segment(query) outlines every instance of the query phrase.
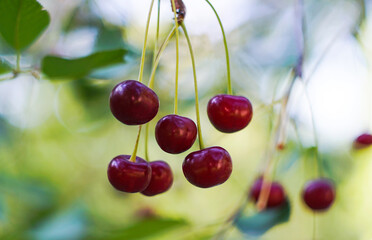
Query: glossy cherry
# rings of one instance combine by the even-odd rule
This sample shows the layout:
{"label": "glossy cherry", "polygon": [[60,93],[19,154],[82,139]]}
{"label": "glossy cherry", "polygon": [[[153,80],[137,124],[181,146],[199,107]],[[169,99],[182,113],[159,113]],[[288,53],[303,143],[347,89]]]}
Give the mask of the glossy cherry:
{"label": "glossy cherry", "polygon": [[111,160],[109,164],[107,172],[109,181],[113,187],[120,191],[131,193],[140,192],[147,188],[150,182],[151,176],[151,168],[149,163],[140,157],[136,157],[135,162],[130,161],[131,155],[120,155]]}
{"label": "glossy cherry", "polygon": [[308,207],[315,211],[320,211],[328,209],[332,204],[334,202],[335,196],[335,188],[333,182],[328,179],[317,179],[315,180],[309,181],[305,186],[302,195],[304,201]]}
{"label": "glossy cherry", "polygon": [[220,147],[211,147],[196,151],[191,153],[187,155],[183,163],[183,172],[187,180],[192,184],[198,187],[203,188],[207,188],[215,186],[224,183],[228,179],[231,174],[232,170],[232,163],[231,158],[228,152],[224,149]]}
{"label": "glossy cherry", "polygon": [[209,119],[215,128],[220,131],[226,133],[232,133],[241,130],[247,126],[250,122],[252,118],[253,114],[253,110],[250,101],[246,98],[242,96],[235,96],[222,94],[214,97],[210,100],[207,107],[207,111]]}
{"label": "glossy cherry", "polygon": [[372,135],[367,133],[364,133],[356,138],[353,145],[355,149],[360,149],[368,147],[372,145]]}
{"label": "glossy cherry", "polygon": [[[267,201],[266,208],[271,208],[279,206],[283,204],[286,200],[286,195],[283,187],[280,183],[276,182],[272,182],[271,184],[269,196]],[[259,199],[263,183],[263,177],[259,177],[253,184],[250,190],[250,198],[256,203]]]}
{"label": "glossy cherry", "polygon": [[197,128],[195,123],[191,119],[184,117],[176,115],[167,115],[159,120],[156,126],[155,131],[155,135],[157,142],[161,149],[168,153],[175,154],[181,153],[187,150],[192,146],[195,141],[197,134]]}
{"label": "glossy cherry", "polygon": [[120,121],[125,124],[130,125],[140,125],[148,122],[153,119],[156,115],[158,111],[159,107],[159,100],[155,92],[143,84],[138,81],[131,80],[127,80],[122,82],[115,86],[111,93],[110,98],[110,108],[113,115]]}
{"label": "glossy cherry", "polygon": [[166,191],[172,186],[173,180],[173,176],[172,171],[170,167],[166,162],[162,161],[152,161],[154,162],[150,162],[150,165],[152,170],[151,179],[149,184],[145,190],[141,192],[143,194],[147,196],[153,196],[162,193]]}

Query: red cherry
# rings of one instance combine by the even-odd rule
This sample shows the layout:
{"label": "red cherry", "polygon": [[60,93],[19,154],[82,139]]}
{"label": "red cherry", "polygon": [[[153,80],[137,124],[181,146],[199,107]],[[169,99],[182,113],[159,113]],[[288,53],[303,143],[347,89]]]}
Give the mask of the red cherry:
{"label": "red cherry", "polygon": [[360,149],[368,147],[372,145],[372,135],[367,133],[358,136],[354,142],[354,148],[356,149]]}
{"label": "red cherry", "polygon": [[130,161],[131,155],[120,155],[111,160],[109,164],[107,172],[109,181],[113,187],[120,191],[131,193],[140,192],[144,190],[149,185],[151,176],[151,168],[149,163],[140,157],[136,157],[135,162]]}
{"label": "red cherry", "polygon": [[143,84],[138,81],[131,80],[127,80],[116,85],[112,91],[110,97],[110,106],[112,114],[120,121],[125,124],[130,125],[140,125],[148,122],[153,119],[156,115],[158,111],[159,107],[159,100],[155,92]]}
{"label": "red cherry", "polygon": [[[280,183],[276,182],[272,182],[271,185],[269,196],[267,203],[266,208],[271,208],[276,207],[282,205],[285,201],[285,192],[283,187]],[[258,201],[261,191],[263,183],[263,181],[262,177],[258,179],[257,179],[252,186],[250,192],[250,197],[256,202]]]}
{"label": "red cherry", "polygon": [[215,128],[222,132],[227,133],[232,133],[241,130],[247,126],[252,119],[253,111],[252,106],[249,100],[242,96],[235,96],[223,94],[213,97],[209,102],[207,108],[208,117]]}
{"label": "red cherry", "polygon": [[224,183],[228,179],[231,174],[232,170],[232,163],[231,158],[228,152],[224,149],[220,147],[211,147],[196,151],[191,153],[187,155],[183,163],[183,172],[187,180],[192,184],[198,187],[203,188],[207,188],[215,186]]}
{"label": "red cherry", "polygon": [[162,161],[152,161],[154,162],[150,162],[150,164],[152,171],[150,183],[145,190],[141,192],[143,194],[147,196],[153,196],[164,192],[168,190],[171,186],[173,182],[173,175],[170,167],[166,162]]}
{"label": "red cherry", "polygon": [[328,209],[332,204],[334,202],[335,196],[335,189],[333,184],[330,180],[326,179],[317,179],[315,180],[309,181],[305,186],[305,187],[302,194],[303,199],[308,207],[315,211],[319,211]]}
{"label": "red cherry", "polygon": [[181,153],[189,149],[193,144],[196,138],[197,132],[197,128],[195,124],[191,119],[184,117],[176,115],[167,115],[159,120],[156,126],[155,130],[155,134],[157,142],[161,149],[168,153],[176,154]]}

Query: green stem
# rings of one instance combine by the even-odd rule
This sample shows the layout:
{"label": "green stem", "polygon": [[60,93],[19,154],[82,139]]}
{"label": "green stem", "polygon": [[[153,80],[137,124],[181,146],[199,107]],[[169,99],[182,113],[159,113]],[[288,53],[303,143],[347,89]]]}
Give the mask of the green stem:
{"label": "green stem", "polygon": [[217,12],[209,0],[206,0],[206,1],[212,9],[216,16],[220,26],[222,32],[224,45],[226,57],[227,74],[228,86],[228,94],[232,95],[232,87],[231,78],[230,67],[230,63],[228,47],[225,33],[224,28],[222,24],[222,22]]}
{"label": "green stem", "polygon": [[161,46],[158,53],[157,53],[155,61],[153,65],[148,86],[152,89],[154,84],[155,73],[160,60],[160,58],[165,49],[173,35],[174,35],[175,31],[175,27],[174,26],[164,42]]}
{"label": "green stem", "polygon": [[178,20],[176,11],[175,0],[172,0],[172,5],[174,14],[176,31],[176,64],[175,83],[175,87],[174,106],[174,114],[177,114],[178,112],[178,81],[179,63],[179,33],[178,29],[179,25],[178,24]]}
{"label": "green stem", "polygon": [[157,18],[156,36],[155,40],[154,51],[152,63],[154,63],[156,58],[156,53],[158,50],[158,43],[160,27],[160,6],[161,2],[162,1],[158,0]]}
{"label": "green stem", "polygon": [[141,82],[142,82],[143,76],[144,67],[145,57],[147,42],[149,27],[151,17],[152,9],[154,4],[154,0],[152,0],[151,3],[150,9],[148,15],[146,27],[145,33],[144,44],[143,46],[141,60],[140,69],[138,81]]}
{"label": "green stem", "polygon": [[[158,50],[159,28],[160,30],[160,8],[161,2],[162,1],[158,0],[157,19],[156,30],[156,34],[154,48],[154,52],[152,62],[153,65],[154,63],[156,58],[156,54],[155,54]],[[148,142],[149,140],[149,123],[146,124],[145,133],[145,157],[147,161],[150,161],[149,152]]]}
{"label": "green stem", "polygon": [[130,161],[135,162],[138,148],[140,136],[142,127],[142,125],[140,125],[139,128],[136,141],[135,145],[134,150],[131,156]]}
{"label": "green stem", "polygon": [[194,79],[195,99],[195,106],[196,110],[197,124],[199,139],[199,147],[200,149],[204,149],[204,145],[202,136],[201,127],[200,115],[199,108],[198,89],[197,84],[197,80],[195,63],[193,51],[190,39],[184,23],[182,23],[181,26],[184,32],[188,45],[190,53],[192,64],[193,73]]}

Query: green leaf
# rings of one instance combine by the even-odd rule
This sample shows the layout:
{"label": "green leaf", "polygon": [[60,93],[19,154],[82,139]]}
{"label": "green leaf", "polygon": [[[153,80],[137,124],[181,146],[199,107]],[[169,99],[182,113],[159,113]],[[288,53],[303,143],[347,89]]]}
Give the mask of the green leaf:
{"label": "green leaf", "polygon": [[0,58],[0,75],[3,74],[8,73],[12,71],[12,68],[9,63],[4,60]]}
{"label": "green leaf", "polygon": [[40,240],[75,240],[82,239],[85,237],[87,230],[87,219],[85,210],[79,206],[75,206],[75,207],[68,209],[65,211],[57,214],[45,219],[40,223],[38,224],[36,228],[31,231],[31,239]]}
{"label": "green leaf", "polygon": [[50,19],[48,12],[35,0],[0,0],[0,33],[5,40],[11,47],[17,51],[21,51],[27,47],[37,39],[38,37],[46,28],[49,25]]}
{"label": "green leaf", "polygon": [[157,218],[147,219],[135,223],[125,228],[118,231],[110,231],[110,235],[103,236],[99,236],[99,234],[94,234],[96,235],[91,238],[95,239],[116,240],[121,240],[144,239],[167,232],[174,229],[181,227],[187,226],[189,224],[184,220],[171,219]]}
{"label": "green leaf", "polygon": [[83,78],[94,70],[116,64],[125,62],[124,57],[128,51],[124,49],[116,49],[118,50],[104,51],[95,53],[85,57],[73,59],[68,59],[55,56],[47,56],[43,59],[42,64],[42,72],[50,78],[53,79],[76,79]]}
{"label": "green leaf", "polygon": [[235,224],[240,231],[248,235],[254,236],[258,236],[262,235],[270,229],[277,225],[288,221],[290,216],[290,205],[288,199],[284,204],[278,207],[270,209],[267,209],[256,214],[252,216],[247,216],[241,215],[236,219]]}

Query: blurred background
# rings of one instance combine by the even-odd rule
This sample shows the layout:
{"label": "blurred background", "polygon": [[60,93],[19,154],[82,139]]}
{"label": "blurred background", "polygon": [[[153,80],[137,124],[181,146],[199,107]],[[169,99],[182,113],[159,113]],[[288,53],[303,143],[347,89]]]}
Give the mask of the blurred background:
{"label": "blurred background", "polygon": [[[199,189],[187,182],[182,173],[182,162],[185,156],[198,148],[197,143],[186,153],[173,155],[162,152],[154,139],[154,128],[157,120],[173,111],[173,96],[175,65],[175,40],[170,42],[161,59],[156,76],[154,89],[160,98],[161,105],[158,115],[150,124],[149,151],[151,160],[166,160],[174,171],[174,184],[168,192],[154,197],[117,192],[108,182],[106,173],[108,162],[117,155],[132,153],[138,128],[123,125],[110,114],[108,98],[112,88],[120,81],[137,78],[150,0],[39,0],[52,17],[48,28],[32,46],[22,54],[21,68],[40,71],[41,79],[27,73],[19,74],[16,78],[0,81],[0,239],[72,240],[77,239],[184,239],[194,240],[211,239],[223,231],[223,239],[282,239],[305,240],[309,239],[370,240],[372,236],[370,217],[372,213],[372,149],[352,150],[352,143],[358,135],[372,130],[372,84],[371,77],[372,45],[371,1],[355,0],[304,0],[305,21],[303,81],[296,81],[288,104],[289,116],[285,149],[274,154],[276,165],[274,179],[284,185],[290,204],[290,215],[287,221],[274,223],[267,231],[251,231],[224,223],[247,199],[247,190],[263,169],[264,162],[280,110],[280,104],[275,103],[284,96],[290,80],[290,73],[300,54],[297,31],[300,20],[296,14],[296,0],[211,0],[225,26],[230,52],[233,87],[236,94],[248,97],[254,106],[254,117],[249,126],[236,134],[221,134],[210,124],[206,112],[206,106],[210,98],[217,94],[226,92],[226,65],[221,32],[216,18],[207,3],[202,0],[184,0],[187,10],[185,21],[194,48],[200,92],[201,122],[204,139],[207,146],[223,146],[233,158],[234,169],[230,179],[223,185],[209,189]],[[46,54],[68,58],[80,58],[97,52],[117,49],[126,49],[124,60],[119,63],[98,68],[76,77],[55,77],[43,73],[41,63]],[[321,164],[325,176],[334,180],[337,187],[337,200],[329,211],[315,215],[301,202],[301,191],[306,181],[317,176],[316,165]],[[185,39],[181,33],[180,52],[180,114],[196,121],[191,62]],[[164,40],[174,24],[169,0],[161,0],[160,43]],[[150,28],[145,70],[145,83],[149,78],[155,40],[157,7],[155,2]],[[13,65],[17,61],[14,52],[0,39],[0,57]],[[248,203],[244,214],[252,215],[256,214],[252,203]],[[142,136],[138,155],[144,157],[144,136]],[[315,161],[316,142],[318,142],[321,161]],[[314,217],[316,226],[316,236],[314,239]],[[60,66],[59,72],[67,71]]]}

